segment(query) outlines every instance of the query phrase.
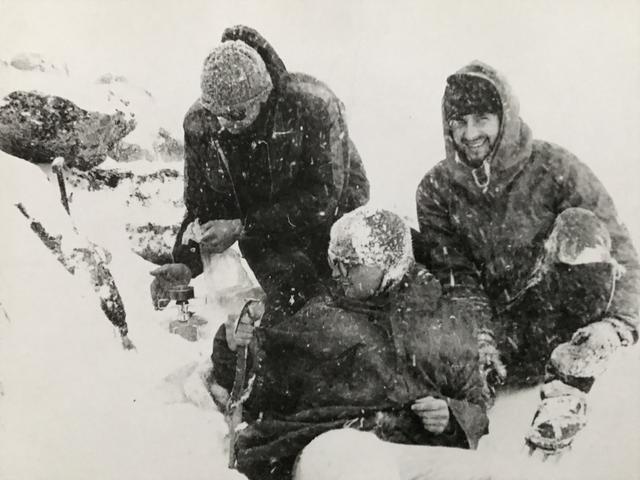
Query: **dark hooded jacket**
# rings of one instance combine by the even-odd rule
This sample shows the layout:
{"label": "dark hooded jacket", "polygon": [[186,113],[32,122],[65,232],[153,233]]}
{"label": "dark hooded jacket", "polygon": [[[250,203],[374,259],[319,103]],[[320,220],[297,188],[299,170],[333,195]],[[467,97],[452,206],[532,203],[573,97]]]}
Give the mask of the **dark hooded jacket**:
{"label": "dark hooded jacket", "polygon": [[[332,429],[350,427],[374,432],[382,439],[398,443],[476,448],[479,438],[487,432],[488,421],[485,407],[474,331],[468,325],[472,320],[464,317],[471,312],[457,308],[455,316],[452,306],[441,301],[441,289],[438,281],[421,267],[414,267],[401,283],[388,293],[366,301],[320,296],[312,300],[295,315],[258,331],[256,378],[246,408],[253,419],[239,435],[237,447],[239,469],[251,478],[286,478],[296,456],[315,436]],[[427,396],[442,398],[448,402],[452,420],[450,431],[438,435],[425,431],[419,418],[409,409],[415,400]],[[216,380],[226,388],[231,388],[233,377],[231,357],[222,334],[214,346],[213,358]]]}
{"label": "dark hooded jacket", "polygon": [[[476,76],[490,81],[499,94],[502,105],[502,113],[500,131],[493,151],[483,165],[474,170],[457,155],[447,121],[443,116],[446,157],[427,173],[417,189],[416,202],[420,230],[427,247],[428,257],[425,262],[451,296],[474,302],[480,324],[495,331],[500,330],[499,318],[525,288],[548,235],[558,214],[569,207],[580,207],[592,211],[608,228],[612,241],[611,256],[627,270],[617,283],[614,296],[605,315],[620,320],[637,341],[638,327],[639,271],[637,256],[625,227],[619,222],[612,200],[592,171],[569,152],[556,145],[532,138],[531,131],[519,116],[519,105],[506,82],[494,69],[476,61],[455,74]],[[507,316],[506,321],[518,321]]]}
{"label": "dark hooded jacket", "polygon": [[188,112],[184,120],[185,144],[185,187],[184,198],[187,211],[173,249],[174,261],[188,265],[195,276],[203,270],[197,243],[182,244],[182,235],[187,225],[198,217],[202,223],[215,219],[242,219],[247,238],[256,238],[282,246],[295,243],[300,236],[328,236],[330,225],[340,216],[368,201],[369,186],[361,160],[349,136],[343,113],[343,105],[327,86],[308,75],[289,73],[271,45],[254,30],[241,26],[228,29],[223,34],[222,41],[241,40],[257,51],[263,59],[272,78],[274,88],[257,119],[246,131],[233,135],[221,129],[218,119],[197,101]]}

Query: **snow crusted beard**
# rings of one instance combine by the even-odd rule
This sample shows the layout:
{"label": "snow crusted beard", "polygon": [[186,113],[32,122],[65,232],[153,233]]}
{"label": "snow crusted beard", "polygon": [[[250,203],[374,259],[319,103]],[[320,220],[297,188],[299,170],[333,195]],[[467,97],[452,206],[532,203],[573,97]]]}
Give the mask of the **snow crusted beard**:
{"label": "snow crusted beard", "polygon": [[410,229],[406,223],[397,215],[389,211],[368,206],[363,206],[345,215],[335,222],[331,229],[330,243],[328,254],[330,258],[341,261],[348,264],[373,266],[378,267],[384,272],[381,289],[386,290],[398,284],[407,273],[414,262]]}

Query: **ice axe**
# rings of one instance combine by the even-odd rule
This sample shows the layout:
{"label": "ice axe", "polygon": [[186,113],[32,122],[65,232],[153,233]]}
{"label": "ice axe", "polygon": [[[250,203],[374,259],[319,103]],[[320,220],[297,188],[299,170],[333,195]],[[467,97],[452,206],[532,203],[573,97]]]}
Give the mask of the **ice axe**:
{"label": "ice axe", "polygon": [[[230,432],[229,437],[229,462],[228,467],[234,469],[236,465],[235,443],[236,439],[236,430],[242,421],[244,396],[244,386],[246,375],[248,352],[248,346],[238,346],[236,349],[236,365],[234,382],[227,408]],[[264,304],[260,300],[250,299],[244,305],[239,315],[235,330],[236,331],[241,323],[253,325],[261,319],[264,313]]]}
{"label": "ice axe", "polygon": [[60,191],[61,201],[64,207],[68,214],[70,214],[70,211],[63,171],[64,163],[64,158],[60,157],[56,157],[52,163],[52,169],[55,174],[57,178],[58,184]]}

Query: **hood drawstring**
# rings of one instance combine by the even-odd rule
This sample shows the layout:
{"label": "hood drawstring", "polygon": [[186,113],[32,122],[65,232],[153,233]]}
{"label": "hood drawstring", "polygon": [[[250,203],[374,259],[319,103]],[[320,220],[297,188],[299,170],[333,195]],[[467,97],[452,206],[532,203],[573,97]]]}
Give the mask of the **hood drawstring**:
{"label": "hood drawstring", "polygon": [[[485,159],[480,167],[471,170],[472,175],[475,183],[479,188],[481,188],[483,193],[487,193],[490,182],[491,175],[491,171],[489,162]],[[484,180],[481,179],[480,175],[484,175]]]}
{"label": "hood drawstring", "polygon": [[[455,152],[454,161],[471,169],[471,173],[475,183],[477,187],[481,188],[482,193],[487,193],[490,182],[491,176],[491,168],[489,163],[487,159],[484,160],[481,166],[474,169],[472,168],[460,158],[458,152]],[[481,178],[484,177],[484,180]]]}

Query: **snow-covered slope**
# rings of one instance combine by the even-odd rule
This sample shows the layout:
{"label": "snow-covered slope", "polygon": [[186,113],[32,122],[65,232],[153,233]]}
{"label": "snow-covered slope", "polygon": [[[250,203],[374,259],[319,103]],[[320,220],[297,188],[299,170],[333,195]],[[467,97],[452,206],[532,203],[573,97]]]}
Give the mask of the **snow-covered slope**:
{"label": "snow-covered slope", "polygon": [[[0,302],[4,311],[0,318],[0,381],[2,388],[0,405],[0,478],[48,479],[77,478],[132,479],[195,478],[234,478],[235,474],[220,467],[226,463],[222,440],[227,428],[223,418],[216,410],[199,377],[200,365],[206,365],[214,323],[209,326],[202,341],[192,344],[168,332],[165,325],[177,315],[174,307],[160,313],[152,311],[147,288],[151,266],[125,250],[114,253],[113,271],[124,294],[130,326],[130,335],[137,347],[137,351],[126,351],[121,348],[117,333],[101,312],[92,291],[65,270],[31,230],[27,221],[13,204],[22,201],[34,216],[47,212],[42,221],[54,231],[69,232],[70,222],[57,199],[57,192],[38,168],[18,159],[1,155],[2,176],[14,188],[2,190],[1,215],[4,225],[0,248]],[[207,318],[220,319],[225,317],[212,305],[198,308]]]}

